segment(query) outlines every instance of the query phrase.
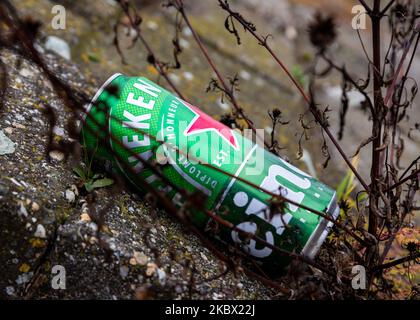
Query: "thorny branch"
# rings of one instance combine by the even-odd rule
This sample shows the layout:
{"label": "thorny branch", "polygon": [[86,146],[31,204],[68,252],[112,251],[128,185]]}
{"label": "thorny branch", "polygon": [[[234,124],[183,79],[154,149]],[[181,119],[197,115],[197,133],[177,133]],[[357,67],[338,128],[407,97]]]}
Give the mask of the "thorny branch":
{"label": "thorny branch", "polygon": [[[361,83],[357,81],[349,74],[344,66],[340,67],[328,56],[328,48],[336,37],[333,20],[329,17],[323,18],[319,13],[309,28],[312,44],[318,49],[314,64],[320,59],[327,63],[327,67],[321,73],[317,73],[316,68],[311,69],[313,73],[312,79],[317,76],[324,77],[334,70],[341,74],[343,79],[342,110],[341,108],[339,139],[343,136],[346,115],[348,110],[348,98],[347,93],[354,88],[365,97],[364,105],[370,112],[370,118],[373,122],[371,136],[361,143],[356,150],[355,155],[365,146],[372,144],[371,184],[368,186],[353,167],[337,142],[328,129],[328,123],[313,101],[313,94],[308,97],[305,92],[267,42],[267,38],[258,35],[254,24],[245,19],[241,14],[232,10],[227,0],[218,0],[221,8],[227,12],[230,21],[236,20],[266,49],[285,72],[307,103],[317,122],[327,134],[352,171],[369,195],[368,207],[369,211],[368,228],[365,232],[365,236],[370,239],[377,239],[377,244],[366,250],[365,260],[367,265],[372,267],[377,263],[381,263],[386,255],[405,218],[415,208],[409,201],[405,202],[402,209],[398,204],[399,198],[402,194],[399,188],[408,182],[412,182],[407,193],[413,196],[418,189],[419,173],[418,169],[413,171],[408,177],[404,178],[409,169],[418,164],[419,158],[415,159],[398,180],[397,175],[397,170],[394,165],[395,157],[398,165],[404,146],[404,139],[396,140],[398,124],[402,119],[417,93],[417,84],[411,89],[412,96],[410,100],[403,98],[406,93],[405,87],[420,37],[417,19],[419,18],[418,8],[413,1],[399,1],[391,0],[381,9],[380,0],[374,0],[372,8],[363,0],[359,1],[365,8],[372,22],[372,61],[369,57],[358,30],[357,32],[369,66],[368,76],[366,80]],[[385,17],[389,17],[391,33],[391,38],[384,64],[381,59],[381,20]],[[389,229],[392,235],[380,260],[372,253],[378,250],[379,242],[384,240],[380,236],[385,228]],[[405,70],[405,74],[401,76],[404,64],[414,41],[415,43],[409,63]],[[369,91],[370,79],[370,67],[373,72],[373,100]],[[386,66],[391,68],[391,76],[387,79],[385,75]],[[382,87],[387,87],[387,92],[384,99],[382,93]],[[395,61],[400,51],[401,57],[398,63]],[[392,141],[390,137],[389,128],[392,128]],[[399,217],[399,223],[395,224],[395,217]],[[239,37],[239,33],[235,31],[235,37]],[[312,80],[310,88],[314,87]],[[403,115],[398,114],[403,109]]]}
{"label": "thorny branch", "polygon": [[[187,25],[191,32],[196,42],[204,56],[206,60],[216,75],[223,88],[223,91],[232,103],[236,112],[241,118],[245,120],[249,128],[253,131],[256,136],[259,136],[254,126],[252,121],[246,116],[244,110],[239,104],[234,94],[234,90],[227,85],[226,82],[220,72],[215,63],[210,56],[208,51],[195,30],[192,25],[185,11],[184,5],[182,0],[169,0],[166,6],[169,7],[174,6],[182,16]],[[263,139],[259,138],[265,143],[267,147],[267,142]]]}
{"label": "thorny branch", "polygon": [[342,148],[334,136],[329,129],[329,123],[323,119],[315,103],[313,103],[302,87],[281,60],[274,52],[267,41],[267,37],[264,38],[256,33],[255,26],[246,21],[241,15],[231,9],[227,0],[219,0],[219,4],[223,10],[227,11],[229,15],[236,19],[248,31],[258,40],[259,44],[263,46],[270,54],[292,82],[308,105],[311,112],[319,125],[320,125],[341,155],[365,189],[366,190],[370,190],[367,184],[354,167]]}

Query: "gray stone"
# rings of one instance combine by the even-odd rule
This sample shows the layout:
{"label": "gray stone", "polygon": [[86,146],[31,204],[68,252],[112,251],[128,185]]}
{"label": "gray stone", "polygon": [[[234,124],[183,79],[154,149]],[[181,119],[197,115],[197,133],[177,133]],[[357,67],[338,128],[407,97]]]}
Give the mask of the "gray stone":
{"label": "gray stone", "polygon": [[42,224],[38,224],[35,232],[34,235],[36,237],[45,239],[46,237],[46,232],[45,228]]}
{"label": "gray stone", "polygon": [[66,41],[58,37],[54,36],[48,36],[46,40],[44,45],[46,49],[54,52],[60,56],[68,60],[72,59],[71,58],[71,52],[70,47]]}
{"label": "gray stone", "polygon": [[0,132],[0,155],[3,155],[10,154],[15,152],[15,146],[14,142],[7,137],[1,129]]}

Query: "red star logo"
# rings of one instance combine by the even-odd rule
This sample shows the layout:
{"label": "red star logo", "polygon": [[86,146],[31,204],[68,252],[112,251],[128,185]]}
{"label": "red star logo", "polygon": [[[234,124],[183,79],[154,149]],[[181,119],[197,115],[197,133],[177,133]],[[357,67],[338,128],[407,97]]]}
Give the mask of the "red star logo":
{"label": "red star logo", "polygon": [[238,150],[238,145],[237,140],[231,129],[206,114],[196,107],[180,99],[179,100],[196,115],[183,133],[187,136],[193,134],[200,133],[208,131],[214,131],[228,143],[236,150]]}

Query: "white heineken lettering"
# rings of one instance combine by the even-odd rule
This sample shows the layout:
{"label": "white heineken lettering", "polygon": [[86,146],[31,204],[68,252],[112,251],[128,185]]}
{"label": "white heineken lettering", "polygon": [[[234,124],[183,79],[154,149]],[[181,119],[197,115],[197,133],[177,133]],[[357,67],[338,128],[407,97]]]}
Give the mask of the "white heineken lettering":
{"label": "white heineken lettering", "polygon": [[134,95],[134,93],[130,92],[127,97],[126,103],[133,105],[150,110],[152,110],[155,104],[155,102],[154,100],[150,100],[146,103],[144,102],[144,98],[141,96],[140,96],[136,99]]}
{"label": "white heineken lettering", "polygon": [[144,140],[139,140],[139,136],[137,135],[133,135],[132,137],[133,141],[128,141],[129,137],[128,136],[124,136],[122,137],[122,141],[125,147],[131,149],[139,147],[148,146],[150,145],[150,139],[148,135],[145,135],[143,139]]}
{"label": "white heineken lettering", "polygon": [[[278,181],[277,177],[282,177],[286,179],[302,189],[308,189],[311,185],[309,179],[305,178],[301,178],[279,165],[272,165],[269,169],[267,177],[263,181],[260,186],[263,190],[267,190],[273,193],[280,195],[280,194],[286,198],[299,204],[302,202],[305,195],[303,192],[296,192],[288,188]],[[292,212],[298,211],[298,206],[288,203],[287,205]]]}
{"label": "white heineken lettering", "polygon": [[178,206],[182,206],[183,202],[182,200],[182,196],[181,194],[177,192],[173,197],[172,200],[173,203]]}
{"label": "white heineken lettering", "polygon": [[138,89],[156,98],[161,91],[160,89],[145,81],[141,79],[137,79],[138,82],[134,83],[133,86]]}
{"label": "white heineken lettering", "polygon": [[[300,177],[296,175],[279,165],[271,165],[268,170],[268,174],[264,179],[260,185],[261,189],[280,195],[299,204],[304,200],[304,192],[296,192],[288,188],[278,181],[279,177],[285,178],[290,182],[303,189],[310,188],[311,184],[309,179]],[[275,228],[277,235],[281,235],[285,229],[285,225],[288,225],[293,216],[289,213],[280,214],[276,214],[271,217],[267,214],[268,204],[261,201],[254,197],[250,202],[248,196],[245,192],[238,192],[234,199],[235,206],[242,207],[248,206],[245,210],[245,214],[250,215],[254,215],[270,224]],[[245,246],[251,255],[260,258],[264,258],[270,255],[272,251],[268,246],[261,249],[256,249],[256,241],[251,239]],[[244,231],[255,234],[258,226],[253,222],[248,221],[240,223],[237,227]],[[271,244],[274,244],[273,234],[269,231],[265,233],[266,241]],[[234,241],[240,243],[238,232],[232,231],[231,236]],[[288,203],[289,210],[293,212],[297,211],[299,207],[296,205]]]}
{"label": "white heineken lettering", "polygon": [[133,169],[135,173],[138,173],[142,171],[144,167],[144,165],[142,161],[138,159],[139,157],[144,160],[146,161],[150,159],[151,158],[153,154],[151,150],[149,150],[138,154],[135,156],[130,156],[128,159],[129,163],[138,162],[136,165],[134,165],[132,169]]}
{"label": "white heineken lettering", "polygon": [[[141,79],[137,79],[133,86],[133,87],[150,96],[151,98],[146,102],[144,97],[137,92],[129,92],[127,96],[126,102],[131,105],[150,110],[152,110],[155,104],[155,100],[151,99],[152,98],[157,98],[161,90],[153,85]],[[136,115],[127,110],[124,110],[123,114],[124,120],[121,125],[126,128],[137,129],[144,129],[148,130],[150,126],[151,113]],[[122,142],[125,147],[129,149],[134,149],[134,148],[150,146],[150,137],[145,133],[142,140],[138,134],[134,134],[130,136],[127,135],[122,137]],[[147,160],[151,158],[153,154],[151,150],[140,153],[136,156],[130,156],[128,159],[129,163],[134,163],[133,169],[136,174],[143,170],[144,166],[143,162],[136,157],[140,157],[144,160]]]}
{"label": "white heineken lettering", "polygon": [[[133,105],[150,110],[152,110],[155,104],[155,100],[151,99],[147,102],[144,101],[144,97],[140,95],[136,98],[134,93],[130,92],[127,96],[126,102],[132,105]],[[134,83],[133,86],[141,91],[148,94],[153,97],[156,98],[161,91],[161,90],[150,84],[141,79],[138,79],[138,82]]]}
{"label": "white heineken lettering", "polygon": [[166,135],[168,141],[169,140],[173,140],[177,137],[176,136],[174,133],[170,133]]}
{"label": "white heineken lettering", "polygon": [[[267,257],[272,253],[272,249],[268,247],[265,247],[261,249],[256,249],[256,240],[250,239],[248,244],[245,247],[249,254],[256,257],[261,258]],[[237,227],[241,230],[253,234],[257,231],[257,227],[256,223],[247,221],[240,223]],[[265,234],[266,241],[274,246],[274,238],[272,232],[268,231]],[[232,231],[231,235],[233,240],[237,243],[241,243],[242,241],[240,239],[237,231]]]}
{"label": "white heineken lettering", "polygon": [[277,235],[281,235],[285,228],[285,224],[289,223],[292,217],[292,215],[288,213],[280,214],[276,214],[270,219],[268,212],[267,213],[268,205],[254,198],[251,201],[245,212],[248,216],[249,215],[253,214],[266,221],[275,227]]}
{"label": "white heineken lettering", "polygon": [[136,116],[135,116],[125,109],[123,115],[128,121],[123,121],[123,127],[126,127],[136,129],[149,129],[150,125],[149,123],[143,123],[143,121],[148,120],[150,120],[151,116],[151,114],[147,114]]}

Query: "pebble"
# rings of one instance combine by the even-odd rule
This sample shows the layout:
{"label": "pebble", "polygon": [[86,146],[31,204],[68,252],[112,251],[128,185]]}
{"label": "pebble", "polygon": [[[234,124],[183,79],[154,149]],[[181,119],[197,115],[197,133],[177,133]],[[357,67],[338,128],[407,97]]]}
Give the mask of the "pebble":
{"label": "pebble", "polygon": [[62,137],[66,136],[65,135],[64,129],[56,126],[53,128],[53,132],[57,135]]}
{"label": "pebble", "polygon": [[109,248],[111,251],[115,251],[116,249],[115,239],[111,238],[109,241]]}
{"label": "pebble", "polygon": [[138,264],[143,266],[146,265],[149,259],[145,254],[137,251],[136,252],[135,250],[133,255],[135,260]]}
{"label": "pebble", "polygon": [[184,27],[182,31],[183,35],[187,37],[188,37],[192,36],[192,32],[188,27]]}
{"label": "pebble", "polygon": [[92,222],[89,223],[89,227],[93,232],[97,232],[98,230],[98,225],[96,223]]}
{"label": "pebble", "polygon": [[157,30],[158,28],[158,24],[156,22],[152,21],[148,21],[146,24],[147,28],[148,28],[153,31]]}
{"label": "pebble", "polygon": [[155,273],[157,269],[157,265],[155,263],[149,262],[151,263],[147,263],[146,275],[149,277],[150,277]]}
{"label": "pebble", "polygon": [[128,275],[129,270],[127,266],[121,266],[119,270],[120,274],[120,275],[124,280]]}
{"label": "pebble", "polygon": [[192,73],[190,72],[184,72],[183,75],[186,80],[190,81],[194,79],[194,77]]}
{"label": "pebble", "polygon": [[250,80],[251,78],[251,74],[248,72],[244,70],[241,70],[239,74],[242,79],[246,80]]}
{"label": "pebble", "polygon": [[31,210],[34,212],[38,211],[40,208],[40,207],[36,202],[32,202],[31,206]]}
{"label": "pebble", "polygon": [[90,222],[91,220],[91,219],[89,215],[90,214],[84,213],[82,213],[80,217],[81,221],[86,222]]}
{"label": "pebble", "polygon": [[217,101],[218,106],[223,110],[225,111],[230,110],[230,108],[229,104],[227,104],[224,100],[223,103],[220,97]]}
{"label": "pebble", "polygon": [[187,49],[190,47],[190,43],[186,40],[182,38],[179,40],[179,44],[182,48]]}
{"label": "pebble", "polygon": [[27,128],[23,125],[17,122],[12,122],[12,126],[19,129],[24,129]]}
{"label": "pebble", "polygon": [[62,152],[55,150],[49,152],[49,156],[53,159],[57,161],[62,161],[64,158],[64,154]]}
{"label": "pebble", "polygon": [[219,294],[215,292],[214,292],[212,296],[213,300],[219,300],[223,298],[223,294]]}
{"label": "pebble", "polygon": [[23,203],[24,202],[20,202],[19,211],[19,215],[22,215],[26,217],[28,216],[28,213]]}
{"label": "pebble", "polygon": [[174,84],[178,84],[180,83],[180,79],[179,76],[173,73],[170,73],[168,77],[169,77],[172,82],[174,82]]}
{"label": "pebble", "polygon": [[36,230],[34,234],[34,236],[40,238],[44,238],[45,240],[46,236],[46,231],[43,225],[42,224],[38,224]]}
{"label": "pebble", "polygon": [[19,121],[24,121],[26,120],[24,116],[21,114],[18,113],[13,116]]}
{"label": "pebble", "polygon": [[74,192],[71,190],[67,189],[65,192],[65,198],[66,198],[68,202],[73,203],[75,201],[75,197],[76,197]]}
{"label": "pebble", "polygon": [[82,214],[87,214],[89,213],[89,209],[87,204],[85,201],[82,205]]}
{"label": "pebble", "polygon": [[179,285],[176,285],[175,288],[175,292],[179,294],[183,292],[183,288]]}
{"label": "pebble", "polygon": [[0,155],[2,155],[11,154],[15,152],[15,146],[14,142],[7,137],[4,133],[3,130],[0,130]]}
{"label": "pebble", "polygon": [[290,40],[292,40],[296,38],[298,34],[298,33],[295,27],[291,26],[288,26],[285,31],[285,36]]}
{"label": "pebble", "polygon": [[13,295],[15,294],[15,290],[13,286],[9,286],[5,288],[6,294],[9,295]]}
{"label": "pebble", "polygon": [[20,75],[24,77],[30,78],[33,77],[34,73],[34,72],[26,68],[22,68],[19,72],[19,76]]}
{"label": "pebble", "polygon": [[157,273],[160,284],[164,285],[166,280],[166,275],[165,271],[159,268],[157,268]]}
{"label": "pebble", "polygon": [[202,252],[200,252],[200,256],[206,261],[208,261],[208,259],[206,255]]}
{"label": "pebble", "polygon": [[24,273],[18,276],[18,278],[14,281],[19,285],[24,284],[28,282],[29,282],[33,275],[33,272],[28,272],[30,273]]}
{"label": "pebble", "polygon": [[70,48],[66,41],[58,37],[54,36],[48,36],[45,42],[45,47],[46,49],[54,52],[60,56],[68,60],[72,59],[71,58],[71,53]]}

